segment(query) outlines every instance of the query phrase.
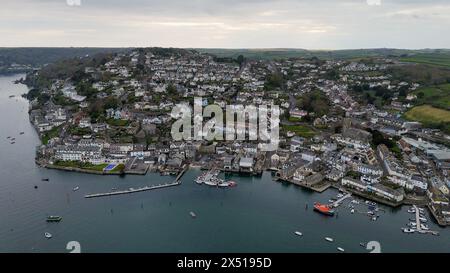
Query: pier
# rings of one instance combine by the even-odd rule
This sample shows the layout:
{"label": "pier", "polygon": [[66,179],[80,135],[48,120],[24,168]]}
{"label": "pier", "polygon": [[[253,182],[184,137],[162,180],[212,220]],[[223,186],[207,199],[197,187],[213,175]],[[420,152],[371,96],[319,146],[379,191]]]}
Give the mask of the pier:
{"label": "pier", "polygon": [[350,193],[347,194],[336,201],[331,205],[336,208],[337,207],[345,200],[348,198],[350,198],[352,194]]}
{"label": "pier", "polygon": [[118,195],[129,194],[139,192],[147,191],[165,188],[181,185],[181,181],[180,180],[186,171],[188,169],[186,165],[185,165],[180,173],[176,177],[174,182],[169,183],[150,186],[147,186],[139,188],[130,188],[127,190],[121,190],[103,193],[90,194],[83,196],[86,198],[91,198],[102,197]]}
{"label": "pier", "polygon": [[89,194],[84,196],[86,198],[90,198],[101,197],[117,195],[128,194],[158,189],[164,188],[181,185],[181,181],[177,181],[171,183],[155,185],[156,186],[147,186],[140,188],[131,188],[127,190],[115,191],[110,192],[93,194]]}
{"label": "pier", "polygon": [[420,232],[422,231],[420,217],[420,213],[419,208],[415,205],[413,206],[415,210],[416,222],[416,229]]}

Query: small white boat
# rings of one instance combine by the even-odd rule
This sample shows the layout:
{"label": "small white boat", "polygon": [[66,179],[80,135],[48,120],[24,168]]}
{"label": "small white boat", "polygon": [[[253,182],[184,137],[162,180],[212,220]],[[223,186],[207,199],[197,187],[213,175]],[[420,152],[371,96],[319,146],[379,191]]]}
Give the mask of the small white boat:
{"label": "small white boat", "polygon": [[48,233],[50,232],[45,232],[44,236],[46,236],[44,237],[48,239],[52,238],[52,234]]}
{"label": "small white boat", "polygon": [[334,242],[334,239],[329,237],[325,237],[325,240],[329,242]]}
{"label": "small white boat", "polygon": [[73,191],[78,191],[79,189],[78,185],[77,187],[73,188]]}
{"label": "small white boat", "polygon": [[341,252],[345,252],[345,250],[343,248],[339,247],[337,247],[337,250]]}
{"label": "small white boat", "polygon": [[195,213],[191,211],[190,214],[192,218],[196,218],[196,214]]}
{"label": "small white boat", "polygon": [[355,212],[354,208],[353,210],[352,208],[350,212],[353,214]]}
{"label": "small white boat", "polygon": [[416,231],[414,229],[408,228],[402,228],[402,231],[405,233],[413,233]]}
{"label": "small white boat", "polygon": [[299,236],[303,236],[303,234],[301,232],[297,231],[293,232],[295,233],[295,235]]}
{"label": "small white boat", "polygon": [[427,225],[421,224],[421,229],[425,230],[429,230],[429,227]]}

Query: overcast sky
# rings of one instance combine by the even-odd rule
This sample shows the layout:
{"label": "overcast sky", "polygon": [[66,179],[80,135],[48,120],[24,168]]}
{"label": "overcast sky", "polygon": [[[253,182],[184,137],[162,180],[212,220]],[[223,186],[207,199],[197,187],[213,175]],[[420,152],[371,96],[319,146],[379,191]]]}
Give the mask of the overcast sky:
{"label": "overcast sky", "polygon": [[450,0],[0,0],[0,47],[26,46],[133,47],[162,46],[169,47],[240,48],[285,48],[330,49],[375,48],[383,47],[396,48],[450,48]]}

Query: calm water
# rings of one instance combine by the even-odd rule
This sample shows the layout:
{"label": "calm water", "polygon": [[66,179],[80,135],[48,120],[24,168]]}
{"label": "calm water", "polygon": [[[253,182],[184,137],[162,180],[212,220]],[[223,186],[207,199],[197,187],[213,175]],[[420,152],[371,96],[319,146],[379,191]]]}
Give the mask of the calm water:
{"label": "calm water", "polygon": [[[448,252],[450,248],[450,229],[439,228],[433,223],[429,223],[430,228],[440,231],[441,236],[413,234],[409,235],[401,233],[400,228],[406,224],[411,215],[406,212],[407,208],[393,210],[382,206],[386,210],[376,222],[371,222],[365,214],[350,214],[349,209],[342,205],[337,218],[327,218],[311,211],[312,204],[317,201],[325,202],[336,195],[336,191],[330,190],[322,194],[312,193],[294,186],[273,182],[269,173],[265,173],[261,178],[233,177],[238,183],[238,187],[231,189],[217,189],[197,185],[192,181],[201,171],[191,170],[184,175],[182,186],[171,188],[120,196],[84,200],[83,194],[108,191],[112,188],[127,188],[172,181],[174,177],[164,177],[157,175],[117,177],[97,176],[42,169],[33,164],[35,148],[39,143],[37,136],[28,120],[28,102],[21,98],[9,98],[9,95],[20,95],[28,91],[24,85],[15,85],[11,82],[22,75],[0,77],[0,252],[68,252],[65,245],[70,241],[79,241],[83,252],[336,252],[336,247],[341,246],[348,252],[368,252],[358,244],[369,241],[380,241],[383,252]],[[63,215],[63,222],[48,225],[45,220],[47,215]],[[11,145],[6,136],[16,137],[16,144]],[[323,239],[327,236],[334,237],[335,243],[329,243]],[[305,235],[300,239],[292,233],[299,230]],[[54,235],[50,240],[44,239],[44,231]],[[197,219],[190,218],[189,211],[197,213]],[[71,190],[77,186],[81,188],[76,193]],[[50,178],[49,182],[40,181],[43,178]],[[309,209],[305,210],[305,204],[309,204]],[[367,211],[361,204],[360,210]],[[25,134],[19,135],[22,130]]]}

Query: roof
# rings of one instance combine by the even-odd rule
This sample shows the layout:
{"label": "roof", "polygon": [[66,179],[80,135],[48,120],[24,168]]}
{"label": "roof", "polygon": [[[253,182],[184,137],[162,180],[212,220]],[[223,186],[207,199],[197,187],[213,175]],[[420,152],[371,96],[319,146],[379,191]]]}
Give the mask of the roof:
{"label": "roof", "polygon": [[433,151],[429,152],[434,158],[441,161],[445,161],[450,160],[450,152],[448,151]]}
{"label": "roof", "polygon": [[240,159],[240,166],[243,167],[252,167],[253,165],[253,158],[244,157]]}

